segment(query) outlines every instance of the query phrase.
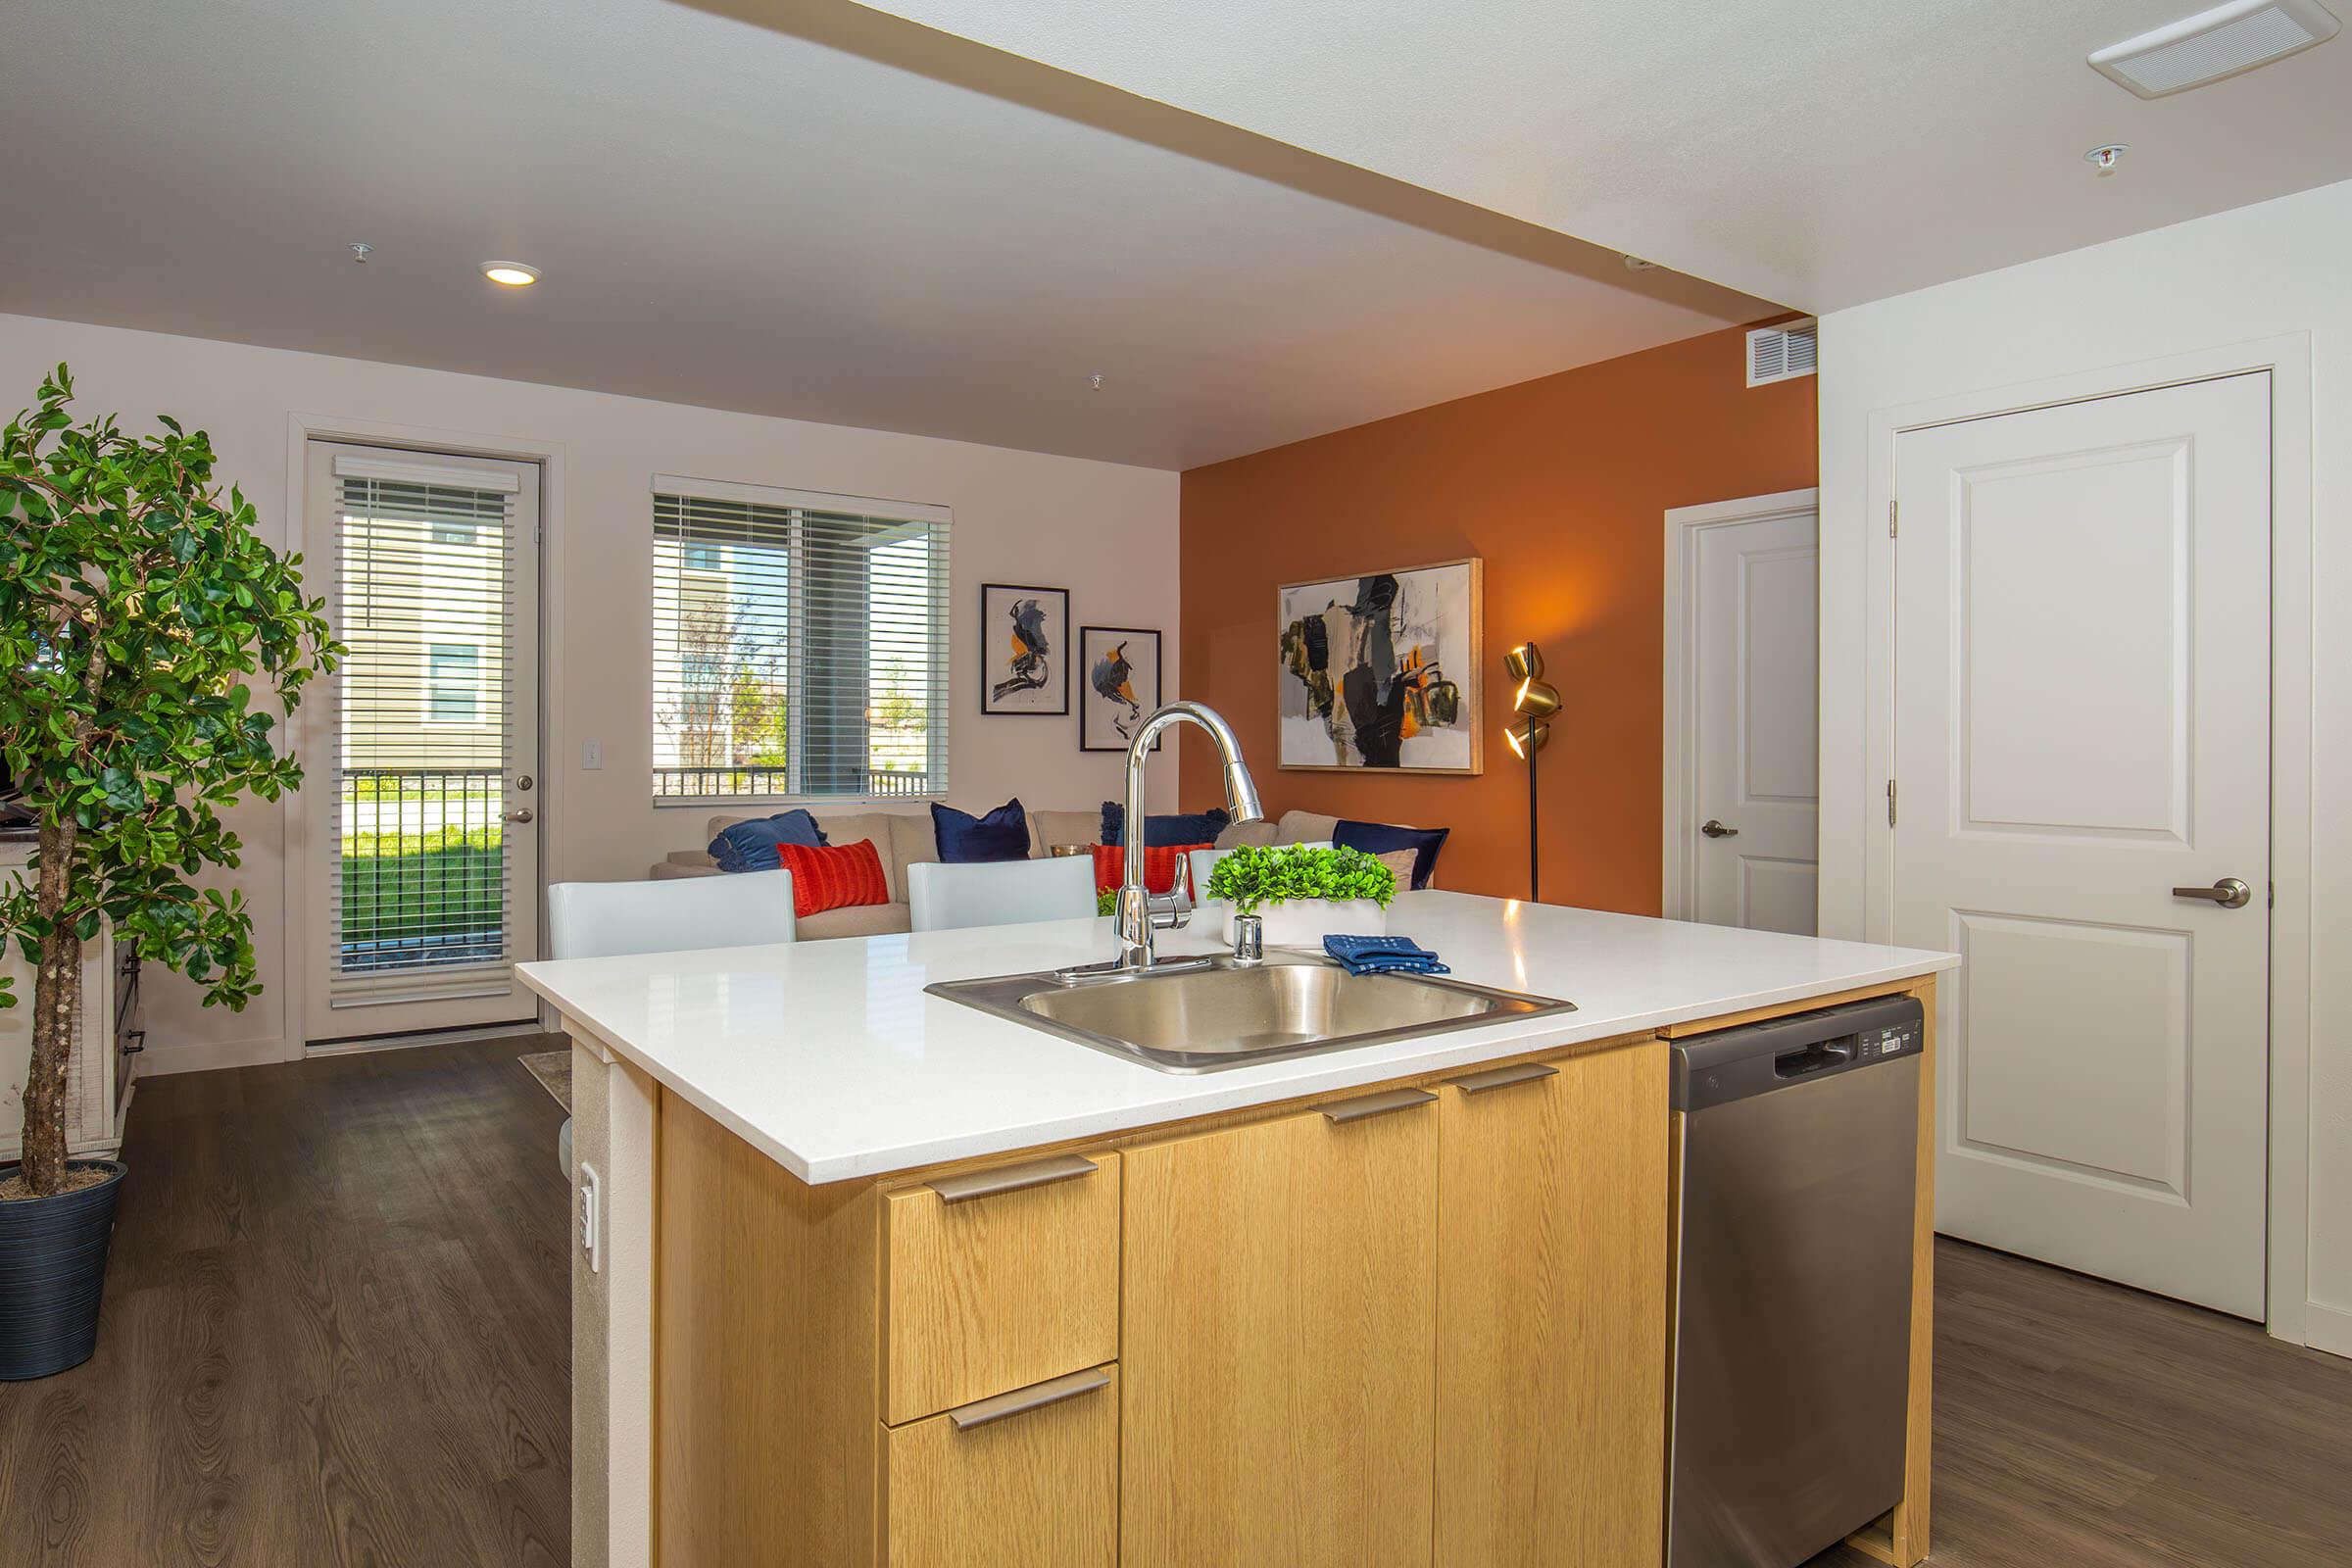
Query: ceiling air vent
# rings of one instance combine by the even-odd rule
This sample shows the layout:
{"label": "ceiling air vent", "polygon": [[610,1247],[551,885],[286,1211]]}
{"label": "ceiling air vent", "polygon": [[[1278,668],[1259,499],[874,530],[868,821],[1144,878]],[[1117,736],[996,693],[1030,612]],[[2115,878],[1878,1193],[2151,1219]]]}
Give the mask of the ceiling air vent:
{"label": "ceiling air vent", "polygon": [[1753,329],[1746,334],[1747,360],[1746,385],[1752,387],[1815,373],[1817,367],[1816,321],[1805,320]]}
{"label": "ceiling air vent", "polygon": [[2142,98],[2157,98],[2240,74],[2327,40],[2340,28],[2337,18],[2319,0],[2231,0],[2225,4],[2090,54],[2087,62],[2096,70]]}

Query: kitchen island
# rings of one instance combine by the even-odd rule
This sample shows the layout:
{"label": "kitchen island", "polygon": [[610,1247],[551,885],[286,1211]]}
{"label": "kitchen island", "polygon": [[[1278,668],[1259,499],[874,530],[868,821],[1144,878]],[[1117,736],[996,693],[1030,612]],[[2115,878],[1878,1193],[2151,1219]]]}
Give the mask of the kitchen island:
{"label": "kitchen island", "polygon": [[[1464,982],[1575,1002],[1577,1007],[1195,1075],[1171,1074],[927,994],[927,985],[1103,959],[1112,948],[1105,922],[1079,921],[523,966],[575,1040],[575,1152],[600,1192],[595,1263],[575,1262],[575,1551],[579,1562],[707,1564],[1657,1563],[1661,1550],[1674,1152],[1666,1041],[1678,1035],[1860,996],[1931,991],[1952,956],[1436,893],[1399,897],[1389,925],[1438,950]],[[1859,1543],[1900,1564],[1925,1554],[1931,1069],[1923,1074],[1907,1494]],[[1162,956],[1214,951],[1209,932],[1163,933]]]}

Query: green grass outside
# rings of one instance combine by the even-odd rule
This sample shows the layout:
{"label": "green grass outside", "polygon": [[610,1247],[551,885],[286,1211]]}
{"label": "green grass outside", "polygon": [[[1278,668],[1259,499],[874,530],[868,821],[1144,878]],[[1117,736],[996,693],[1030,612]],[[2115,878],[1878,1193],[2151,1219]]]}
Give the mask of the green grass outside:
{"label": "green grass outside", "polygon": [[354,841],[342,863],[343,883],[341,937],[345,944],[388,942],[496,930],[504,923],[503,854],[494,833],[467,835],[453,833],[422,836],[428,839],[457,841],[427,848],[417,835],[370,837]]}

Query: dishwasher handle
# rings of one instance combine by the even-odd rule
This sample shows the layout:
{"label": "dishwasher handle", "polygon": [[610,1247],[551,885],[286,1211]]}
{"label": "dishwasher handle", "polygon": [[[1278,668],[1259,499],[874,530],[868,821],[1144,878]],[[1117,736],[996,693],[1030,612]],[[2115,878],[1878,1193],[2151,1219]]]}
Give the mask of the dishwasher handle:
{"label": "dishwasher handle", "polygon": [[1785,1080],[1808,1076],[1848,1062],[1854,1057],[1855,1042],[1852,1036],[1838,1040],[1814,1043],[1778,1054],[1774,1060],[1774,1077]]}

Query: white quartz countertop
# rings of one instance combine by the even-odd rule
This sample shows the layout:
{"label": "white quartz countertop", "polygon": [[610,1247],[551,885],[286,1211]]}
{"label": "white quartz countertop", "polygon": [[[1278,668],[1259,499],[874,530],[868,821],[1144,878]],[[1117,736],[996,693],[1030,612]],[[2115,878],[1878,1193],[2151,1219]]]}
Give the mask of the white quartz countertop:
{"label": "white quartz countertop", "polygon": [[[635,1064],[808,1182],[821,1184],[1164,1123],[1735,1012],[1957,967],[1949,954],[1782,935],[1431,891],[1401,895],[1390,910],[1389,929],[1436,950],[1459,980],[1575,1002],[1579,1010],[1197,1075],[1170,1074],[924,993],[935,982],[1054,968],[1112,956],[1107,920],[1085,920],[524,964],[519,976],[560,1010],[573,1033]],[[1160,955],[1217,951],[1207,930],[1159,932]]]}

